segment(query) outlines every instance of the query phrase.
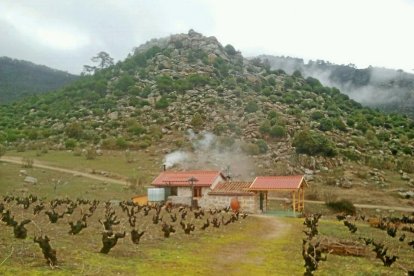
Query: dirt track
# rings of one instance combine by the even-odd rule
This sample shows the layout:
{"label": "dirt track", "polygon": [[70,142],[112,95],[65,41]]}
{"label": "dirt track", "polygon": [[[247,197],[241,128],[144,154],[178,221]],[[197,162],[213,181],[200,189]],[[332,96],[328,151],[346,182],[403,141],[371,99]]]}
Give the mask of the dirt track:
{"label": "dirt track", "polygon": [[[84,177],[109,183],[124,185],[128,185],[127,181],[122,180],[114,179],[102,176],[100,176],[88,173],[67,169],[62,168],[48,165],[46,165],[37,160],[34,160],[33,167],[38,168],[55,171],[66,173],[70,174]],[[0,161],[19,165],[23,164],[21,158],[17,157],[4,156],[0,158]]]}

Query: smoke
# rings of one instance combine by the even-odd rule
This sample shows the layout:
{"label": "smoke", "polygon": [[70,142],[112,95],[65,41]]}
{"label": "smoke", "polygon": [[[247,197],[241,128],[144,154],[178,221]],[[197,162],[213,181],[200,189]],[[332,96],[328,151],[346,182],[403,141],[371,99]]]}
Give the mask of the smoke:
{"label": "smoke", "polygon": [[186,138],[191,144],[191,150],[186,150],[180,149],[167,154],[164,159],[166,168],[177,168],[185,170],[218,170],[229,174],[234,179],[245,179],[250,177],[255,174],[255,166],[249,156],[248,156],[242,151],[240,146],[241,142],[228,138],[219,137],[210,132],[204,131],[198,134],[191,130],[188,130]]}
{"label": "smoke", "polygon": [[179,151],[175,151],[171,153],[170,153],[165,156],[164,163],[166,166],[166,168],[170,168],[179,163],[183,162],[189,158],[189,155],[185,152]]}

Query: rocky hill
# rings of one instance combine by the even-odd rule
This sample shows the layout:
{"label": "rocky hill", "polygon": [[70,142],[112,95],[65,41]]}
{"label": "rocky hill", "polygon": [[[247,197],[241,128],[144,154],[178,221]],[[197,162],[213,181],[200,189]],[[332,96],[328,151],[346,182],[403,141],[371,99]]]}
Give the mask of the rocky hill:
{"label": "rocky hill", "polygon": [[155,39],[135,49],[125,60],[88,76],[81,77],[78,81],[55,92],[37,96],[0,108],[0,143],[22,150],[26,148],[46,148],[94,151],[98,149],[133,149],[151,151],[156,155],[175,154],[167,155],[178,162],[188,161],[188,153],[193,155],[189,167],[204,158],[203,167],[227,164],[242,168],[249,162],[259,173],[306,173],[310,176],[316,171],[327,171],[348,162],[384,169],[401,170],[413,172],[414,122],[402,115],[383,113],[363,106],[335,88],[325,87],[315,78],[305,78],[298,74],[289,75],[279,70],[270,70],[262,62],[246,60],[232,45],[222,46],[215,37],[206,37],[191,30],[186,34],[179,34],[161,39]]}
{"label": "rocky hill", "polygon": [[13,59],[6,57],[0,57],[0,104],[3,104],[18,100],[26,96],[43,93],[55,90],[75,80],[77,76],[61,71],[49,68],[45,66],[39,65],[26,61]]}
{"label": "rocky hill", "polygon": [[345,65],[338,65],[323,60],[311,61],[305,63],[303,59],[297,58],[274,56],[264,55],[258,57],[274,70],[280,69],[291,75],[297,70],[305,77],[311,77],[319,79],[322,84],[333,87],[337,87],[351,98],[366,106],[377,108],[387,112],[397,112],[409,115],[414,119],[414,75],[403,71],[384,68],[370,67],[363,69],[357,69],[353,64]]}

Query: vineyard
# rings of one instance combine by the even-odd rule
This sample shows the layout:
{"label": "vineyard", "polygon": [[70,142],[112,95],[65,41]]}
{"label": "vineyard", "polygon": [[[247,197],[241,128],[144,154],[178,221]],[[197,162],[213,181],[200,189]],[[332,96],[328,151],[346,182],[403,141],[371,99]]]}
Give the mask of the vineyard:
{"label": "vineyard", "polygon": [[0,274],[82,274],[86,275],[109,274],[133,275],[140,272],[149,275],[211,275],[226,271],[231,275],[249,274],[254,275],[328,275],[345,273],[349,275],[412,275],[412,259],[414,251],[414,217],[409,215],[378,216],[338,214],[308,215],[304,218],[279,218],[247,215],[243,213],[234,213],[231,209],[209,210],[193,209],[189,207],[165,205],[139,206],[127,201],[106,201],[60,198],[49,200],[31,196],[3,196],[0,205],[1,220],[0,225]]}
{"label": "vineyard", "polygon": [[[123,201],[111,201],[101,202],[97,200],[89,200],[79,199],[73,200],[66,198],[47,201],[32,195],[25,197],[4,196],[0,204],[1,224],[0,228],[2,233],[0,247],[1,252],[10,252],[9,256],[3,255],[2,265],[13,255],[18,257],[16,261],[37,266],[44,266],[59,270],[60,266],[68,266],[68,261],[61,252],[59,240],[64,240],[63,249],[70,247],[75,250],[79,244],[87,243],[91,254],[112,254],[122,258],[132,256],[137,253],[136,249],[143,243],[154,245],[169,238],[181,241],[193,238],[201,233],[215,235],[232,225],[243,226],[243,221],[247,221],[248,214],[233,212],[228,208],[220,210],[204,210],[181,206],[162,205],[135,205],[131,202]],[[122,250],[118,250],[117,244],[123,242]]]}

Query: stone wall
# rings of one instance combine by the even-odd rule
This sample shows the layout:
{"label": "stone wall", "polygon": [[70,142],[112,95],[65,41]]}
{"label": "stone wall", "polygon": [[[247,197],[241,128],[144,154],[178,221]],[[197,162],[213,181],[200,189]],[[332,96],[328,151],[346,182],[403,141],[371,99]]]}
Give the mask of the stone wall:
{"label": "stone wall", "polygon": [[192,200],[191,196],[187,197],[183,196],[169,196],[168,199],[168,201],[172,203],[172,204],[183,205],[191,206],[191,200]]}
{"label": "stone wall", "polygon": [[191,197],[192,195],[192,191],[191,187],[177,187],[177,196],[180,197]]}
{"label": "stone wall", "polygon": [[[206,209],[222,208],[229,207],[232,198],[236,197],[236,196],[220,195],[206,195],[198,201],[199,207]],[[242,212],[253,213],[257,213],[259,208],[257,196],[237,196],[238,200],[240,204],[240,209]]]}

